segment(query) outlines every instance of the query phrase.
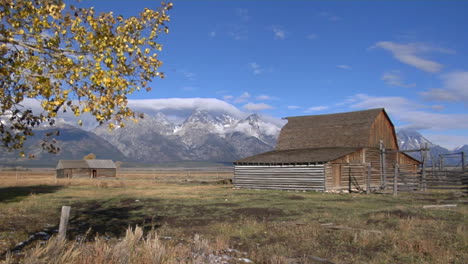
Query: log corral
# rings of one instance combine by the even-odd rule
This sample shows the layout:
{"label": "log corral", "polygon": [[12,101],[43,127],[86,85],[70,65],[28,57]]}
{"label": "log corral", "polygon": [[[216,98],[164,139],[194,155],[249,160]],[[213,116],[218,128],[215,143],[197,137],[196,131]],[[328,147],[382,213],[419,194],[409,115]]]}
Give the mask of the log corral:
{"label": "log corral", "polygon": [[392,176],[395,164],[399,164],[400,170],[416,173],[421,162],[399,151],[394,126],[384,109],[372,109],[361,111],[323,115],[291,117],[287,118],[288,122],[281,130],[277,146],[275,150],[239,160],[235,162],[234,186],[243,188],[270,189],[311,190],[318,191],[362,191],[368,188],[374,189],[387,187]]}

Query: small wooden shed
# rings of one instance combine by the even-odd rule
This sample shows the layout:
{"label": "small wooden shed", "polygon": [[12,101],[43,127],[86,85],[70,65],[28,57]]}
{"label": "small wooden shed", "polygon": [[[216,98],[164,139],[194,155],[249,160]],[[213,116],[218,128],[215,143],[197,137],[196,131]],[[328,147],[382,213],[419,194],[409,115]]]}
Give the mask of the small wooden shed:
{"label": "small wooden shed", "polygon": [[56,178],[86,178],[109,177],[116,177],[116,167],[115,163],[111,160],[99,160],[96,159],[92,160],[59,160],[56,167]]}
{"label": "small wooden shed", "polygon": [[361,190],[366,186],[368,173],[370,168],[371,187],[376,188],[386,187],[386,179],[393,171],[394,165],[398,164],[401,170],[405,172],[416,172],[421,162],[399,151],[394,126],[383,108],[375,109],[335,114],[288,117],[288,122],[281,130],[275,150],[235,161],[235,171],[233,181],[235,187],[263,189],[281,189],[322,191],[337,190]]}

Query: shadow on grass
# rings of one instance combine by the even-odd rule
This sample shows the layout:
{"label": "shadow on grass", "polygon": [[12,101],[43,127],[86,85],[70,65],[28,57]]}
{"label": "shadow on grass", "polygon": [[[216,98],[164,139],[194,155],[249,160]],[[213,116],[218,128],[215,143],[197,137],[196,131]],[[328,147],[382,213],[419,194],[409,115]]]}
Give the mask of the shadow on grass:
{"label": "shadow on grass", "polygon": [[153,229],[157,229],[164,225],[172,227],[191,228],[202,228],[217,222],[229,222],[247,218],[262,220],[272,220],[289,215],[280,209],[270,208],[239,207],[235,204],[227,203],[188,204],[183,201],[178,201],[159,199],[135,199],[127,198],[125,199],[108,201],[102,200],[98,200],[76,203],[72,205],[72,217],[70,221],[69,232],[69,238],[72,239],[88,232],[88,238],[93,238],[97,234],[104,235],[110,237],[120,237],[124,235],[129,226],[133,227],[137,225],[143,228],[144,232]]}
{"label": "shadow on grass", "polygon": [[31,194],[42,194],[53,193],[61,189],[63,186],[43,185],[37,185],[33,186],[28,186],[10,187],[6,187],[0,188],[0,203],[7,203],[16,202],[21,200],[25,198]]}
{"label": "shadow on grass", "polygon": [[75,238],[88,232],[88,238],[93,238],[96,234],[112,237],[120,237],[124,235],[128,227],[133,227],[137,225],[143,228],[144,232],[161,227],[160,226],[161,217],[154,214],[150,208],[145,208],[141,205],[133,204],[127,204],[105,205],[100,201],[91,201],[89,202],[72,204],[72,217],[70,221],[69,230],[67,234],[68,238]]}

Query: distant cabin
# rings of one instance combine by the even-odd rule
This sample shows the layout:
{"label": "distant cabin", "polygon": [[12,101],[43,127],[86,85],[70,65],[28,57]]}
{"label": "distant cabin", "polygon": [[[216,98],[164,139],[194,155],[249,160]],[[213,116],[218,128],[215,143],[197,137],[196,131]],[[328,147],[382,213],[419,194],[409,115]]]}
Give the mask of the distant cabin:
{"label": "distant cabin", "polygon": [[56,178],[87,178],[110,177],[116,177],[116,167],[115,163],[111,160],[99,160],[96,159],[92,160],[60,160],[56,167]]}
{"label": "distant cabin", "polygon": [[286,118],[288,122],[281,130],[275,150],[235,161],[234,186],[241,188],[305,190],[323,191],[340,190],[362,190],[366,187],[369,165],[371,170],[371,188],[385,188],[387,179],[392,175],[395,163],[399,165],[401,171],[415,173],[418,169],[419,161],[399,151],[394,125],[383,108],[360,111],[322,115],[300,116]]}

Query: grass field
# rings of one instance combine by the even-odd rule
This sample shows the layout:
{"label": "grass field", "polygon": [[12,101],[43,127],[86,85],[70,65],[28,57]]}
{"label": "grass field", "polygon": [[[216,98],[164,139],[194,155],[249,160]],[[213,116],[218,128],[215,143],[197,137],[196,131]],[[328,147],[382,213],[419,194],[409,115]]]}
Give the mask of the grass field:
{"label": "grass field", "polygon": [[[61,180],[56,182],[51,171],[0,172],[0,254],[15,247],[17,243],[27,240],[31,234],[44,230],[51,232],[57,228],[61,205],[69,205],[72,209],[68,236],[69,242],[59,246],[54,238],[47,243],[36,241],[17,254],[9,254],[1,259],[6,263],[53,263],[50,254],[60,255],[55,262],[91,263],[97,259],[107,263],[121,263],[114,259],[128,258],[128,263],[140,263],[215,262],[210,255],[226,256],[227,262],[233,263],[242,262],[242,257],[257,263],[322,263],[326,260],[335,263],[468,263],[468,206],[466,194],[452,192],[402,193],[397,197],[380,194],[342,194],[233,189],[225,180],[233,176],[229,171],[146,171],[124,171],[118,174],[120,179],[104,180]],[[455,208],[422,209],[425,204],[458,204]],[[82,252],[75,255],[69,252]],[[125,251],[125,247],[134,249]]]}

